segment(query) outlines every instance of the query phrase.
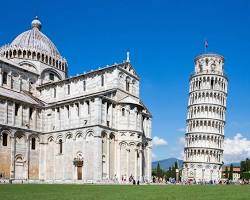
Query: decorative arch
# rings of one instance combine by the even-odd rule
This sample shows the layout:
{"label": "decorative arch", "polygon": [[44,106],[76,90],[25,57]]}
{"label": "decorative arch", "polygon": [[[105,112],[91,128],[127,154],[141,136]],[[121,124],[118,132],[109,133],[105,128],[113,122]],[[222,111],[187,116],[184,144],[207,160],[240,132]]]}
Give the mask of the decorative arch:
{"label": "decorative arch", "polygon": [[53,142],[55,140],[53,136],[49,136],[47,140],[49,142]]}
{"label": "decorative arch", "polygon": [[37,142],[40,142],[40,138],[38,134],[32,134],[30,135],[29,135],[28,139],[30,140],[31,138],[35,138],[39,141]]}
{"label": "decorative arch", "polygon": [[65,141],[63,139],[63,136],[60,134],[59,134],[56,139],[56,143],[59,143],[59,140]]}
{"label": "decorative arch", "polygon": [[41,78],[44,78],[45,73],[50,72],[54,73],[59,79],[60,80],[62,80],[62,78],[60,74],[54,69],[50,68],[48,68],[44,69],[41,73]]}
{"label": "decorative arch", "polygon": [[88,129],[86,132],[85,139],[87,140],[92,137],[94,137],[94,131],[92,129]]}
{"label": "decorative arch", "polygon": [[21,154],[17,154],[15,157],[15,161],[18,162],[24,162],[24,156]]}
{"label": "decorative arch", "polygon": [[65,139],[68,140],[72,139],[73,138],[73,134],[69,132],[68,134],[67,132]]}
{"label": "decorative arch", "polygon": [[23,61],[18,64],[21,66],[26,66],[31,68],[35,73],[39,73],[37,67],[31,62],[27,61]]}
{"label": "decorative arch", "polygon": [[81,138],[83,138],[83,133],[81,131],[77,131],[79,132],[76,132],[74,139]]}

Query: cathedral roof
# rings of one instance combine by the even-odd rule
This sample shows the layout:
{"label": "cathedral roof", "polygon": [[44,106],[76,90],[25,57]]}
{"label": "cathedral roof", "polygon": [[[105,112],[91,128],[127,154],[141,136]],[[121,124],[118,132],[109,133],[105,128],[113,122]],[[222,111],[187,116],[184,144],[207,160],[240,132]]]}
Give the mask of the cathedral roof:
{"label": "cathedral roof", "polygon": [[25,93],[23,91],[19,92],[12,90],[2,87],[0,87],[0,96],[1,96],[17,100],[31,104],[36,105],[40,105],[41,103],[37,101],[33,98]]}
{"label": "cathedral roof", "polygon": [[60,54],[56,47],[53,43],[46,35],[41,32],[42,25],[38,18],[37,17],[32,21],[31,25],[31,29],[22,33],[19,35],[12,41],[11,46],[27,49],[30,49],[45,53],[50,56],[56,57],[60,57]]}
{"label": "cathedral roof", "polygon": [[136,104],[142,106],[139,101],[139,99],[132,98],[131,96],[127,96],[125,97],[118,102],[122,103],[131,104]]}

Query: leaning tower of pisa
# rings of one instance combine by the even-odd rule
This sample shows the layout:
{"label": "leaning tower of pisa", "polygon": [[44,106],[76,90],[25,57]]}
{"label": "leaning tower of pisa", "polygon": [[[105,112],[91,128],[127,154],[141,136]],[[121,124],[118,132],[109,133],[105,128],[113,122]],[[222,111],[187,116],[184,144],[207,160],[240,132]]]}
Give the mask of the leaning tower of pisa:
{"label": "leaning tower of pisa", "polygon": [[221,169],[223,162],[223,150],[224,132],[225,120],[226,104],[228,80],[224,72],[223,65],[224,67],[224,58],[217,54],[202,54],[195,59],[195,71],[193,75],[191,75],[190,80],[189,96],[187,120],[187,127],[185,137],[184,159],[182,175],[182,180],[194,180],[198,182],[204,181],[217,180],[221,177]]}

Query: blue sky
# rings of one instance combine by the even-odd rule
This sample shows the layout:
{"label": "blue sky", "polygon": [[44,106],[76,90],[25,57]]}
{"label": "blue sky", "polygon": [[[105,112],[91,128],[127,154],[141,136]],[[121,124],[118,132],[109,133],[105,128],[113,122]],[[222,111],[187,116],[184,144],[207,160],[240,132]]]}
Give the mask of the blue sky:
{"label": "blue sky", "polygon": [[0,45],[9,43],[20,33],[30,28],[30,23],[34,16],[38,15],[43,25],[42,31],[54,42],[63,56],[69,61],[69,74],[72,75],[124,60],[128,48],[131,53],[131,61],[141,78],[141,96],[144,102],[153,114],[153,126],[152,135],[168,142],[154,146],[153,153],[156,160],[175,156],[179,158],[183,147],[183,141],[188,93],[188,79],[194,68],[193,59],[203,51],[203,42],[207,37],[209,45],[208,51],[221,54],[226,58],[225,69],[229,79],[229,86],[226,135],[228,144],[234,144],[239,148],[228,154],[228,161],[234,161],[242,157],[250,156],[250,17],[250,1],[246,0],[235,1],[225,0],[218,1],[212,0],[208,1],[162,0],[123,0],[59,1],[44,1],[1,1]]}

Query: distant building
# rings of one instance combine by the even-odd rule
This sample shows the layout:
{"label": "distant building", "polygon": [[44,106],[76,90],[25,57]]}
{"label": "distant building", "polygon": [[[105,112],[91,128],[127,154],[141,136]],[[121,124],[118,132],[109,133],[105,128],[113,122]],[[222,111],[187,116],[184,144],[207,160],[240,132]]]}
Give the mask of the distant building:
{"label": "distant building", "polygon": [[[233,167],[233,180],[236,181],[240,179],[241,175],[241,171],[240,167]],[[227,167],[228,171],[229,174],[230,170],[230,166],[225,166],[223,166],[222,171],[222,177],[225,177],[226,175],[226,167]]]}
{"label": "distant building", "polygon": [[128,179],[131,175],[137,180],[151,180],[151,114],[145,106],[139,96],[140,79],[130,62],[128,54],[127,60],[119,64],[108,66],[71,78],[67,78],[68,70],[67,61],[63,58],[51,40],[41,32],[41,23],[38,19],[34,19],[30,30],[24,32],[17,36],[11,44],[3,46],[0,50],[0,170],[1,178],[21,180],[70,181],[81,180],[81,182],[114,180],[118,181]]}
{"label": "distant building", "polygon": [[224,72],[224,58],[217,54],[202,54],[195,59],[195,73],[190,78],[189,97],[187,119],[187,127],[185,137],[184,159],[182,175],[182,180],[190,180],[203,181],[218,180],[221,176],[223,160],[223,151],[224,133],[227,92],[228,80]]}

